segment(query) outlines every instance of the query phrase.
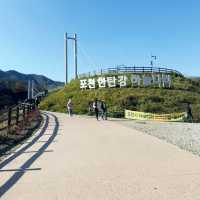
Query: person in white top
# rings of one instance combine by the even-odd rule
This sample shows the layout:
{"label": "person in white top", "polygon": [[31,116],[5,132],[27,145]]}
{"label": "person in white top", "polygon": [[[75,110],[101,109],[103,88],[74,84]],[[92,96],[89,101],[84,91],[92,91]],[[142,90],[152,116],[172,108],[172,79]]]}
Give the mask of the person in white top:
{"label": "person in white top", "polygon": [[73,107],[72,100],[70,98],[67,103],[67,107],[70,118],[71,117],[73,116]]}

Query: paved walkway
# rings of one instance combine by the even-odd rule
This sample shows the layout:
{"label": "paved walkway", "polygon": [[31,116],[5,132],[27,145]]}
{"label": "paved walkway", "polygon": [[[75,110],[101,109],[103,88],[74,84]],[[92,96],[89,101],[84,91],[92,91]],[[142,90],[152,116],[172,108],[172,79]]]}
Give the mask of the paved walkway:
{"label": "paved walkway", "polygon": [[31,138],[0,163],[0,199],[3,200],[187,200],[200,200],[200,158],[189,153],[179,149],[175,146],[166,143],[153,137],[123,126],[114,121],[97,121],[91,118],[77,117],[70,119],[65,114],[53,113],[46,113],[43,127]]}

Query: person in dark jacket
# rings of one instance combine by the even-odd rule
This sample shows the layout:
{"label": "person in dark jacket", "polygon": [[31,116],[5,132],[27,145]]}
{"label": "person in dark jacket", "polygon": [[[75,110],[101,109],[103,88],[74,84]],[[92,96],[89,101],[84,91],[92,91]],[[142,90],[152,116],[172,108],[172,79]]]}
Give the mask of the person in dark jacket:
{"label": "person in dark jacket", "polygon": [[96,98],[95,101],[93,103],[93,108],[95,112],[96,118],[98,121],[99,115],[98,102],[98,100]]}
{"label": "person in dark jacket", "polygon": [[192,107],[190,103],[189,102],[187,105],[187,119],[191,122],[193,122]]}
{"label": "person in dark jacket", "polygon": [[101,101],[101,116],[103,120],[107,120],[107,107],[105,101]]}

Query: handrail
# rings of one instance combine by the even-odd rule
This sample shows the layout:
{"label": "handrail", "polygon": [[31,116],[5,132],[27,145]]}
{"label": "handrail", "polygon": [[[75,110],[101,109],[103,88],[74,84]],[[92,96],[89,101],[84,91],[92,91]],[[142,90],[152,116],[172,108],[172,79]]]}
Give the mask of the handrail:
{"label": "handrail", "polygon": [[[21,121],[25,121],[28,114],[34,111],[36,106],[33,102],[33,104],[27,103],[20,103],[20,104],[13,106],[10,107],[2,113],[0,115],[0,132],[6,129],[9,131],[9,128],[14,125],[18,125],[20,121]],[[20,120],[20,117],[22,117],[22,119]]]}
{"label": "handrail", "polygon": [[171,69],[162,67],[145,67],[127,66],[119,66],[117,67],[112,67],[105,69],[100,69],[100,71],[94,71],[93,73],[89,72],[90,73],[79,74],[79,78],[85,77],[89,77],[97,75],[114,74],[112,73],[117,74],[124,73],[162,73],[175,74],[179,76],[184,77],[184,75],[180,72],[176,70]]}

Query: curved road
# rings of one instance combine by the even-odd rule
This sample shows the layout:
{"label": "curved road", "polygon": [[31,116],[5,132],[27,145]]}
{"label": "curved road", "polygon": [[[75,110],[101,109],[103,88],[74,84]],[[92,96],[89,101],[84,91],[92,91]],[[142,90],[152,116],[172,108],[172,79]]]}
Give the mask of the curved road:
{"label": "curved road", "polygon": [[158,139],[121,125],[114,120],[108,121],[97,121],[93,118],[81,117],[77,117],[70,118],[65,114],[45,112],[44,115],[44,123],[34,136],[26,141],[18,148],[14,150],[10,155],[0,162],[0,199],[3,200],[106,200],[147,200],[196,200],[200,198],[200,158],[177,148]]}

